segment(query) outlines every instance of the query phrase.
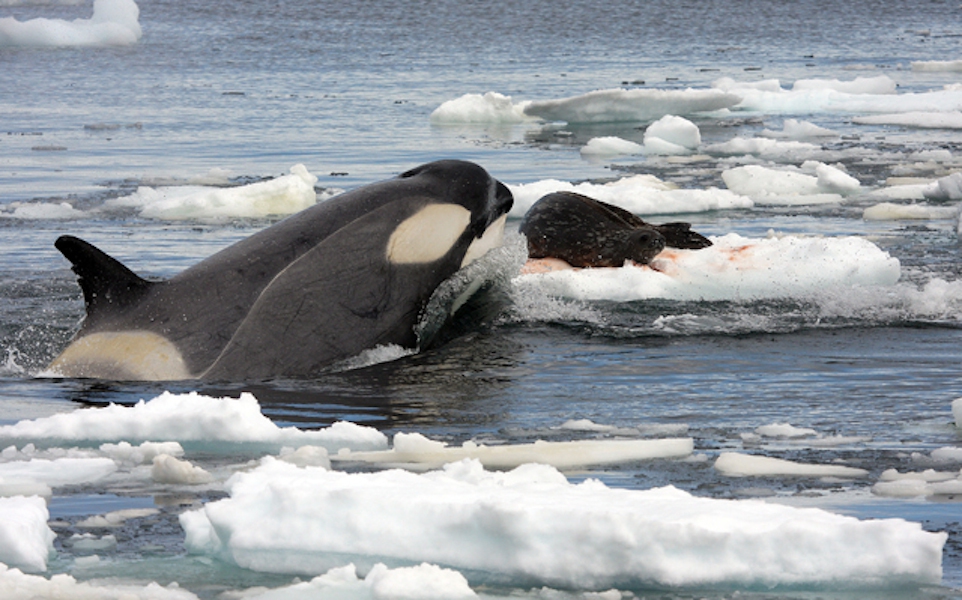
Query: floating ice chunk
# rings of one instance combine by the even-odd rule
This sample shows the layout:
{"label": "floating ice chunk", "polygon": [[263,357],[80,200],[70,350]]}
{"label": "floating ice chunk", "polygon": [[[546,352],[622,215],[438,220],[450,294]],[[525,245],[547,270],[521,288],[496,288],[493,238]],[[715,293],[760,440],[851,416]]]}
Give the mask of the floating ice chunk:
{"label": "floating ice chunk", "polygon": [[742,454],[730,452],[722,452],[714,464],[715,469],[725,475],[735,477],[762,476],[834,477],[853,478],[865,477],[869,472],[863,469],[838,465],[808,464],[765,456]]}
{"label": "floating ice chunk", "polygon": [[660,298],[679,300],[739,300],[812,296],[833,288],[850,289],[854,286],[894,285],[900,277],[900,262],[866,239],[858,237],[831,238],[790,236],[752,239],[733,234],[712,238],[713,246],[698,251],[673,249],[664,250],[652,260],[650,266],[627,266],[619,268],[572,269],[521,275],[513,280],[517,287],[535,286],[549,295],[585,300],[607,300],[624,301]]}
{"label": "floating ice chunk", "polygon": [[475,459],[488,468],[513,468],[528,463],[546,464],[560,469],[619,463],[656,458],[681,458],[690,455],[694,449],[692,438],[613,440],[588,440],[557,442],[539,441],[528,444],[510,444],[491,446],[467,442],[459,447],[448,446],[441,442],[431,440],[418,433],[397,433],[394,438],[394,447],[389,451],[340,453],[331,459],[338,461],[380,463],[421,468],[432,468],[466,459]]}
{"label": "floating ice chunk", "polygon": [[331,465],[329,454],[325,448],[316,446],[303,446],[297,449],[289,448],[282,448],[278,458],[284,461],[301,467],[310,466],[316,466],[330,469]]}
{"label": "floating ice chunk", "polygon": [[763,130],[759,135],[768,138],[796,140],[799,141],[810,139],[823,138],[835,138],[839,137],[839,133],[829,129],[821,127],[807,121],[801,121],[793,118],[789,118],[784,121],[782,131],[775,131],[767,129]]}
{"label": "floating ice chunk", "polygon": [[895,94],[897,89],[896,82],[884,74],[876,77],[858,77],[852,81],[841,81],[837,79],[803,79],[795,81],[792,88],[793,91],[814,90],[830,90],[852,94]]}
{"label": "floating ice chunk", "polygon": [[13,566],[29,572],[41,572],[46,570],[48,557],[54,552],[53,543],[56,535],[47,525],[49,514],[44,499],[36,496],[0,498],[0,564]]}
{"label": "floating ice chunk", "polygon": [[436,124],[479,123],[502,124],[509,124],[520,123],[531,119],[525,116],[524,111],[527,102],[513,103],[511,97],[495,92],[488,92],[483,95],[477,94],[466,94],[457,99],[446,101],[433,111],[430,116],[430,120]]}
{"label": "floating ice chunk", "polygon": [[74,552],[83,553],[112,552],[116,550],[118,542],[116,536],[109,534],[100,537],[90,533],[74,534],[69,538],[64,540],[64,544],[73,548]]}
{"label": "floating ice chunk", "polygon": [[738,103],[740,97],[717,89],[662,90],[657,89],[607,89],[594,91],[583,95],[558,100],[532,101],[524,107],[524,114],[550,121],[560,121],[575,123],[654,121],[666,115],[690,115],[695,113],[710,112],[731,107]]}
{"label": "floating ice chunk", "polygon": [[135,44],[140,38],[142,33],[139,21],[139,8],[133,0],[94,0],[92,17],[88,19],[78,19],[71,21],[57,19],[37,18],[22,22],[18,21],[12,17],[0,18],[0,47],[7,46],[115,46]]}
{"label": "floating ice chunk", "polygon": [[808,428],[798,428],[786,423],[776,423],[768,425],[762,426],[755,429],[755,433],[764,437],[771,437],[794,438],[812,436],[818,434],[815,430]]}
{"label": "floating ice chunk", "polygon": [[726,170],[722,174],[722,178],[728,188],[736,194],[747,196],[760,203],[793,205],[834,203],[842,201],[842,196],[858,189],[859,182],[836,168],[818,162],[817,175],[810,175],[796,170],[774,169],[757,165],[745,165]]}
{"label": "floating ice chunk", "polygon": [[893,220],[940,220],[957,218],[960,210],[956,207],[935,206],[924,204],[898,204],[886,202],[877,204],[863,210],[863,219],[880,221]]}
{"label": "floating ice chunk", "polygon": [[82,520],[76,523],[75,526],[83,529],[114,528],[122,526],[129,519],[141,518],[154,515],[159,514],[160,510],[153,508],[145,508],[143,509],[125,509],[109,512],[103,515],[95,515]]}
{"label": "floating ice chunk", "polygon": [[962,172],[958,172],[938,179],[935,183],[931,184],[924,189],[923,193],[926,198],[937,200],[962,200]]}
{"label": "floating ice chunk", "polygon": [[232,218],[259,218],[274,215],[285,215],[294,213],[314,205],[318,201],[314,186],[317,180],[302,164],[291,166],[290,174],[268,180],[242,186],[225,188],[221,187],[182,186],[158,188],[141,187],[132,195],[111,200],[105,203],[106,208],[125,207],[137,207],[144,218],[172,220],[206,220]]}
{"label": "floating ice chunk", "polygon": [[854,117],[853,122],[858,124],[877,125],[892,125],[931,129],[962,129],[962,111],[932,112],[913,111],[902,113],[861,116]]}
{"label": "floating ice chunk", "polygon": [[952,411],[955,423],[957,427],[962,428],[962,398],[957,398],[952,403]]}
{"label": "floating ice chunk", "polygon": [[945,494],[955,494],[962,493],[962,472],[942,472],[931,469],[921,472],[900,473],[894,469],[890,469],[883,472],[880,477],[880,481],[873,485],[872,490],[874,494],[882,496],[903,497],[930,496]]}
{"label": "floating ice chunk", "polygon": [[334,568],[308,582],[297,583],[251,596],[244,595],[245,600],[316,600],[349,598],[359,600],[448,600],[470,599],[478,597],[461,573],[426,563],[417,566],[389,569],[382,562],[374,565],[364,579],[359,578],[353,563],[346,566]]}
{"label": "floating ice chunk", "polygon": [[99,450],[108,457],[122,463],[137,465],[153,462],[154,457],[163,454],[178,457],[183,456],[185,449],[177,442],[144,442],[135,447],[128,442],[122,441],[116,444],[106,443],[100,445]]}
{"label": "floating ice chunk", "polygon": [[559,191],[576,192],[607,203],[612,204],[639,215],[691,213],[738,208],[748,208],[754,205],[751,200],[727,190],[710,189],[680,189],[651,175],[635,175],[604,184],[583,183],[575,184],[558,180],[542,180],[532,183],[508,186],[514,196],[515,201],[510,216],[522,217],[533,204],[544,195]]}
{"label": "floating ice chunk", "polygon": [[670,155],[687,154],[698,147],[701,143],[700,131],[694,123],[682,117],[671,115],[667,115],[648,126],[644,135],[645,149],[648,154],[661,154]]}
{"label": "floating ice chunk", "polygon": [[72,576],[65,574],[56,574],[49,579],[36,575],[28,575],[15,568],[10,568],[6,565],[0,564],[0,597],[7,599],[36,598],[64,600],[197,600],[197,596],[190,592],[180,589],[175,582],[166,588],[153,582],[145,586],[129,585],[111,585],[103,583],[78,582]]}
{"label": "floating ice chunk", "polygon": [[737,156],[746,155],[752,155],[771,160],[803,160],[807,157],[821,151],[821,146],[801,141],[784,141],[766,138],[750,138],[736,137],[729,141],[703,146],[702,151],[709,154]]}
{"label": "floating ice chunk", "polygon": [[962,72],[962,60],[949,60],[947,61],[911,61],[911,67],[913,71],[940,72]]}
{"label": "floating ice chunk", "polygon": [[209,472],[187,461],[181,460],[169,455],[162,454],[153,458],[153,466],[150,475],[155,482],[171,484],[202,484],[211,482],[214,478]]}
{"label": "floating ice chunk", "polygon": [[[947,446],[933,450],[930,454],[932,460],[941,463],[949,463],[951,462],[962,463],[962,447],[951,447]],[[959,413],[956,413],[956,418],[959,419]],[[959,425],[957,420],[957,426],[962,426],[962,425]]]}
{"label": "floating ice chunk", "polygon": [[255,470],[234,475],[228,483],[230,497],[181,515],[189,552],[217,555],[246,568],[275,572],[324,573],[346,554],[372,562],[427,562],[459,569],[472,581],[515,581],[524,585],[603,590],[616,586],[788,585],[881,586],[940,582],[944,533],[925,533],[918,524],[896,519],[862,521],[816,509],[801,509],[756,501],[739,501],[699,498],[671,487],[647,490],[612,489],[593,479],[575,485],[551,467],[530,464],[508,472],[488,472],[476,461],[462,461],[422,475],[398,470],[354,474],[309,467],[304,469],[266,458]]}
{"label": "floating ice chunk", "polygon": [[640,154],[646,150],[644,146],[616,136],[604,136],[590,139],[580,151],[583,156],[590,157],[609,157],[614,156]]}
{"label": "floating ice chunk", "polygon": [[29,220],[67,220],[84,218],[88,216],[86,212],[76,209],[67,202],[54,203],[38,202],[14,202],[0,208],[0,218],[9,218]]}
{"label": "floating ice chunk", "polygon": [[86,408],[0,427],[0,439],[117,441],[174,440],[184,444],[248,443],[275,446],[320,445],[335,451],[343,447],[364,450],[382,449],[387,446],[387,438],[375,429],[346,422],[338,422],[327,428],[315,431],[305,431],[292,427],[280,428],[264,415],[256,398],[248,393],[242,393],[239,398],[212,398],[195,393],[179,394],[165,392],[148,402],[142,400],[133,406],[111,405],[100,408]]}
{"label": "floating ice chunk", "polygon": [[829,193],[836,193],[844,195],[853,193],[859,190],[860,186],[860,182],[837,167],[830,165],[818,163],[815,167],[818,188]]}
{"label": "floating ice chunk", "polygon": [[116,463],[108,458],[60,458],[55,460],[41,459],[32,459],[28,461],[20,461],[0,463],[0,481],[7,483],[18,481],[25,482],[38,482],[54,487],[96,482],[114,473],[118,468]]}

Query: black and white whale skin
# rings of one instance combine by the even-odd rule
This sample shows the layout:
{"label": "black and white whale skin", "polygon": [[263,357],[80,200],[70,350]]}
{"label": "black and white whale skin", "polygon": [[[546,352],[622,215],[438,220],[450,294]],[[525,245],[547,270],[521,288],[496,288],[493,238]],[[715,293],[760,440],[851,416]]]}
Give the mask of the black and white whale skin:
{"label": "black and white whale skin", "polygon": [[329,365],[379,345],[394,344],[410,348],[418,344],[415,326],[435,288],[460,268],[500,244],[506,216],[514,201],[509,190],[475,163],[448,160],[422,165],[391,179],[352,190],[296,214],[217,253],[166,281],[147,281],[89,243],[72,236],[61,236],[55,245],[71,263],[80,280],[87,316],[72,342],[50,365],[48,371],[61,376],[121,380],[174,380],[198,378],[223,381],[243,381],[310,376]]}
{"label": "black and white whale skin", "polygon": [[529,259],[553,258],[562,260],[574,267],[622,267],[628,259],[638,264],[646,264],[667,246],[677,248],[698,249],[713,245],[711,241],[690,229],[690,224],[678,222],[654,225],[621,208],[572,192],[555,192],[541,197],[525,214],[519,229],[527,240]]}

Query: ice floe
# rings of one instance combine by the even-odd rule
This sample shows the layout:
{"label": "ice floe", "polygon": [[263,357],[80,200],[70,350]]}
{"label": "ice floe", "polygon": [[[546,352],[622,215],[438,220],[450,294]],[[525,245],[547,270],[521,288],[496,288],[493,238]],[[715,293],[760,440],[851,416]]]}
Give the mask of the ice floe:
{"label": "ice floe", "polygon": [[653,259],[650,266],[629,265],[619,268],[571,269],[521,275],[514,280],[517,286],[534,286],[551,295],[584,300],[637,300],[655,298],[682,300],[743,300],[788,297],[803,297],[834,288],[894,285],[900,277],[900,262],[866,239],[858,237],[829,238],[825,237],[774,236],[763,239],[742,237],[736,233],[712,238],[713,246],[699,250],[667,249]]}
{"label": "ice floe", "polygon": [[319,445],[334,451],[344,448],[360,450],[377,450],[387,447],[387,438],[375,429],[346,422],[337,422],[327,428],[314,431],[301,430],[294,427],[279,427],[264,415],[256,398],[248,393],[242,393],[239,398],[213,398],[196,393],[178,394],[165,392],[149,401],[140,401],[133,406],[115,405],[80,409],[0,427],[0,440],[61,441],[119,441],[136,442],[154,440],[172,441],[213,449],[218,445],[245,444],[280,448],[284,446]]}
{"label": "ice floe", "polygon": [[675,90],[651,89],[605,89],[563,99],[535,101],[528,102],[524,107],[524,114],[548,121],[561,121],[570,123],[635,122],[655,121],[667,115],[681,116],[714,111],[731,107],[738,103],[739,96],[716,89],[697,89]]}
{"label": "ice floe", "polygon": [[745,165],[726,170],[722,174],[722,178],[729,190],[737,194],[749,197],[755,202],[772,205],[793,205],[835,203],[842,201],[844,196],[857,192],[860,188],[860,182],[837,167],[813,161],[806,161],[801,168],[771,168],[758,165]]}
{"label": "ice floe", "polygon": [[0,597],[11,599],[32,598],[75,600],[197,600],[197,596],[186,590],[182,590],[175,584],[165,587],[152,583],[142,586],[134,584],[119,584],[80,582],[70,575],[60,574],[47,578],[42,576],[27,574],[16,568],[11,568],[4,564],[0,564]]}
{"label": "ice floe", "polygon": [[869,475],[867,470],[841,465],[817,464],[801,463],[774,457],[727,452],[722,452],[713,464],[716,470],[725,475],[735,477],[770,476],[817,477],[860,478]]}
{"label": "ice floe", "polygon": [[433,111],[430,116],[431,122],[435,124],[447,124],[468,123],[509,124],[519,123],[532,119],[524,114],[525,102],[514,104],[511,97],[495,92],[488,92],[484,94],[466,94],[456,99],[446,101]]}
{"label": "ice floe", "polygon": [[962,129],[962,111],[930,112],[913,111],[903,113],[857,116],[853,118],[853,123],[869,125],[888,125],[934,129]]}
{"label": "ice floe", "polygon": [[591,139],[581,149],[581,155],[588,157],[600,157],[639,154],[660,155],[690,155],[701,143],[700,131],[696,125],[685,118],[672,115],[666,115],[647,127],[644,136],[644,143],[640,144],[614,136],[607,136]]}
{"label": "ice floe", "polygon": [[133,0],[94,0],[92,17],[88,19],[77,19],[70,21],[60,19],[38,18],[20,22],[12,17],[0,18],[0,47],[7,46],[119,46],[135,44],[140,38],[142,33],[139,21],[139,8]]}
{"label": "ice floe", "polygon": [[28,572],[41,572],[46,570],[48,557],[53,553],[53,542],[56,536],[47,524],[49,514],[44,499],[37,496],[17,496],[9,498],[0,498],[0,564],[0,570],[5,565],[10,565]]}
{"label": "ice floe", "polygon": [[694,446],[692,438],[654,439],[613,439],[609,440],[539,441],[527,444],[488,445],[466,442],[460,446],[449,446],[441,442],[431,440],[418,433],[399,433],[394,436],[393,447],[389,450],[368,452],[342,452],[331,457],[336,463],[341,461],[373,463],[422,469],[436,468],[448,463],[469,459],[477,460],[487,468],[513,468],[528,463],[538,463],[550,465],[560,469],[620,463],[657,458],[681,458],[691,454]]}
{"label": "ice floe", "polygon": [[559,191],[569,191],[579,193],[604,202],[615,205],[640,215],[677,214],[750,207],[754,205],[750,199],[727,190],[714,188],[702,189],[681,189],[652,175],[636,175],[601,184],[587,182],[574,184],[570,182],[552,179],[508,186],[514,196],[515,201],[509,216],[522,217],[533,204],[544,195]]}
{"label": "ice floe", "polygon": [[256,469],[233,476],[227,483],[230,496],[180,516],[190,552],[216,556],[254,570],[308,574],[324,573],[345,555],[367,564],[407,565],[428,562],[462,570],[472,583],[509,580],[587,590],[653,585],[692,586],[715,584],[880,586],[940,581],[943,534],[924,532],[919,525],[896,519],[863,521],[814,509],[802,509],[759,502],[698,498],[672,487],[639,491],[610,488],[593,479],[574,485],[552,467],[529,464],[507,472],[486,472],[478,461],[465,460],[422,475],[399,470],[352,474],[312,467],[302,468],[266,457]]}

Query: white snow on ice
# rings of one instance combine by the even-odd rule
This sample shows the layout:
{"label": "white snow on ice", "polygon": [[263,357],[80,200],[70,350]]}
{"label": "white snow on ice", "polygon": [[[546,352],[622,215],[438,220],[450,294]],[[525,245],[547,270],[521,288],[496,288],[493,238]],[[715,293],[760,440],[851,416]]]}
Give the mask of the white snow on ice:
{"label": "white snow on ice", "polygon": [[140,38],[142,33],[139,21],[139,8],[133,0],[94,0],[92,17],[88,19],[77,19],[70,21],[59,19],[37,18],[21,22],[11,17],[0,18],[0,46],[37,46],[48,47],[71,46],[118,46],[135,44]]}
{"label": "white snow on ice", "polygon": [[472,579],[507,576],[534,584],[600,590],[616,586],[660,585],[687,586],[722,584],[799,585],[816,584],[885,586],[903,583],[939,582],[941,575],[941,550],[947,534],[924,532],[919,525],[898,519],[862,521],[816,509],[802,509],[759,502],[699,498],[671,487],[641,491],[610,488],[593,479],[574,485],[552,467],[530,464],[508,472],[486,472],[478,461],[465,460],[422,475],[400,470],[352,474],[311,467],[302,468],[266,457],[256,469],[233,476],[226,485],[231,496],[180,516],[189,551],[223,558],[246,568],[272,572],[319,574],[331,568],[336,557],[347,555],[392,565],[428,562],[462,570]]}

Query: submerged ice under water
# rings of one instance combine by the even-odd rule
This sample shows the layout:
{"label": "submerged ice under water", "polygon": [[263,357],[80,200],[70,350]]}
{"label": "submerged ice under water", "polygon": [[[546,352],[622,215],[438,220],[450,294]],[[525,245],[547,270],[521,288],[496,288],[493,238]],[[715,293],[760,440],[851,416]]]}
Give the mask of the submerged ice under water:
{"label": "submerged ice under water", "polygon": [[[234,597],[763,597],[958,597],[962,588],[962,479],[959,204],[962,197],[962,12],[951,2],[529,2],[496,8],[442,0],[418,7],[390,0],[332,5],[106,0],[54,3],[13,0],[0,5],[0,443],[0,586],[24,596],[181,598]],[[51,244],[63,232],[87,238],[145,276],[165,278],[282,217],[337,193],[439,158],[474,159],[509,186],[516,198],[509,229],[542,194],[566,188],[617,204],[653,221],[686,220],[716,243],[706,251],[667,251],[650,267],[521,274],[523,243],[517,234],[478,265],[490,286],[443,335],[448,343],[418,354],[383,347],[317,379],[236,386],[61,380],[42,370],[75,331],[84,310],[75,278]]]}

